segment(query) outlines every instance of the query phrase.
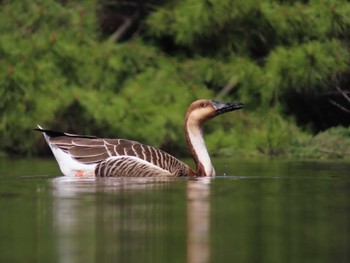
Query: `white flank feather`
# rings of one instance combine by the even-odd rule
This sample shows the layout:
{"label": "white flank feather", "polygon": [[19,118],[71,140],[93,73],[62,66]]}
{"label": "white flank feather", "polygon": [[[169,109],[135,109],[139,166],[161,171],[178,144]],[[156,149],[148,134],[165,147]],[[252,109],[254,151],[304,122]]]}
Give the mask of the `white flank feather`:
{"label": "white flank feather", "polygon": [[74,159],[67,153],[63,151],[56,146],[51,144],[48,142],[49,145],[59,165],[61,172],[66,176],[77,176],[79,173],[79,176],[94,176],[94,170],[97,164],[84,164]]}
{"label": "white flank feather", "polygon": [[[94,176],[94,170],[97,164],[84,164],[72,158],[69,153],[67,153],[57,147],[57,146],[50,143],[49,138],[45,133],[43,133],[46,141],[52,151],[53,154],[56,160],[59,165],[61,172],[66,176]],[[37,126],[41,129],[43,128],[38,125]]]}

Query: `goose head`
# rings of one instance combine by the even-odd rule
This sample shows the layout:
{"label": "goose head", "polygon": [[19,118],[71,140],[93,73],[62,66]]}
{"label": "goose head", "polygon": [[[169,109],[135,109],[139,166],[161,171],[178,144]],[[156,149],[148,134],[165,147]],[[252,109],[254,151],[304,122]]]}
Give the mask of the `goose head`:
{"label": "goose head", "polygon": [[213,100],[202,99],[194,102],[190,105],[187,111],[186,118],[191,124],[200,127],[208,120],[218,115],[228,112],[240,109],[244,107],[244,104],[237,102],[220,102]]}
{"label": "goose head", "polygon": [[237,102],[220,102],[212,100],[202,99],[194,102],[190,105],[187,111],[185,122],[185,132],[187,144],[194,160],[196,165],[197,170],[193,173],[197,176],[215,176],[215,170],[212,164],[203,138],[202,129],[204,123],[208,120],[218,115],[243,108],[244,104]]}

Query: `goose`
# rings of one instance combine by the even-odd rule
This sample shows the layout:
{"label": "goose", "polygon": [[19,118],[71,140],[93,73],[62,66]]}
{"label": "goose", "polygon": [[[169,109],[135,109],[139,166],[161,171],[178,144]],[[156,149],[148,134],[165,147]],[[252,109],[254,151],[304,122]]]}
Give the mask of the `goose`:
{"label": "goose", "polygon": [[211,177],[215,176],[215,171],[208,153],[203,137],[203,124],[208,120],[218,115],[243,108],[244,104],[237,102],[219,102],[214,100],[202,99],[192,102],[187,110],[185,121],[185,135],[187,144],[196,166],[196,171],[192,170],[188,165],[162,150],[132,140],[120,139],[99,138],[94,136],[73,134],[45,129],[38,124],[36,130],[42,133],[56,160],[64,176],[93,177],[144,177],[173,176],[178,177],[182,176]]}

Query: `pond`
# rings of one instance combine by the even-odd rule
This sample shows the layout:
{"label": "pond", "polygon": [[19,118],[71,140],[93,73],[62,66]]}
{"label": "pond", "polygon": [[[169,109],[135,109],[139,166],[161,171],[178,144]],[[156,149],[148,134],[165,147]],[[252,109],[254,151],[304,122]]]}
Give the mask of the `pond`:
{"label": "pond", "polygon": [[350,162],[340,161],[293,161],[289,160],[247,161],[228,159],[213,159],[218,175],[215,179],[206,178],[197,180],[188,178],[168,179],[71,179],[62,177],[54,160],[22,160],[0,160],[0,262],[153,262],[202,262],[350,262]]}

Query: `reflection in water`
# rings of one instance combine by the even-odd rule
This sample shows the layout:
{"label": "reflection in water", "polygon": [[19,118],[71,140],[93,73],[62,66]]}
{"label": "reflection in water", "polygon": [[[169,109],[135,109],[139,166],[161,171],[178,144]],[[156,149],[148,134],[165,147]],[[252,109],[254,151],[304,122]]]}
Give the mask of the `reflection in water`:
{"label": "reflection in water", "polygon": [[[83,237],[88,233],[94,233],[90,230],[86,231],[84,229],[94,228],[94,223],[85,219],[94,218],[96,213],[96,207],[92,206],[86,207],[86,209],[81,209],[81,201],[79,193],[88,192],[95,192],[96,188],[93,179],[76,180],[75,178],[60,177],[53,180],[53,184],[54,188],[53,193],[53,213],[54,227],[57,238],[57,246],[58,262],[90,262],[92,258],[95,258],[94,249],[90,249],[95,246],[95,240],[91,235]],[[84,246],[81,245],[85,242]]]}
{"label": "reflection in water", "polygon": [[350,223],[350,162],[248,161],[221,160],[216,166],[218,174],[225,172],[236,176],[220,176],[206,184],[202,180],[180,179],[118,179],[106,180],[57,178],[53,180],[47,176],[35,176],[43,174],[53,175],[59,173],[55,162],[25,160],[24,162],[0,161],[0,262],[145,262],[159,263],[186,262],[301,262],[350,262],[350,240],[349,235]]}
{"label": "reflection in water", "polygon": [[209,236],[210,230],[210,202],[209,204],[211,178],[199,178],[201,179],[188,181],[187,190],[187,223],[188,227],[187,238],[187,263],[202,263],[209,262],[210,254]]}
{"label": "reflection in water", "polygon": [[[137,262],[141,259],[145,262],[152,262],[156,259],[161,263],[172,257],[176,257],[178,262],[197,262],[209,262],[210,253],[209,242],[210,212],[209,196],[211,178],[206,178],[194,180],[165,178],[130,178],[88,179],[60,177],[53,181],[54,210],[54,225],[57,237],[57,250],[60,262],[88,262],[96,260],[126,262]],[[185,194],[182,190],[184,182],[187,186]],[[178,202],[180,197],[182,201]]]}

